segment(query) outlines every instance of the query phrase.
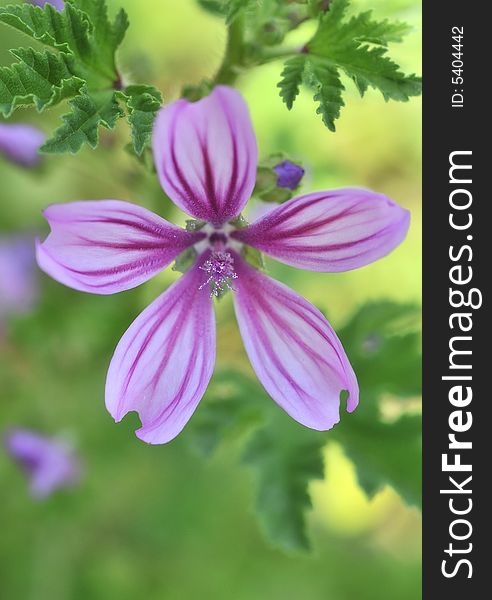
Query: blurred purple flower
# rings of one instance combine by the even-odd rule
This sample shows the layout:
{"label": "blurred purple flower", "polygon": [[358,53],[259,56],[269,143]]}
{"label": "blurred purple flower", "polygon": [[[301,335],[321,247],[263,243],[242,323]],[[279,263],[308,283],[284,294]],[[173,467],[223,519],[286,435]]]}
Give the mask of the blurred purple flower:
{"label": "blurred purple flower", "polygon": [[[247,244],[287,264],[314,271],[346,271],[364,266],[391,252],[405,237],[409,223],[409,213],[384,196],[367,190],[349,189],[312,193],[284,202],[250,225],[237,219],[254,189],[257,169],[257,144],[247,108],[239,92],[219,85],[209,96],[193,104],[183,98],[162,109],[157,117],[153,138],[154,160],[162,187],[177,206],[197,219],[184,231],[143,208],[119,200],[91,201],[52,205],[44,213],[52,230],[46,241],[36,247],[39,266],[57,280],[76,289],[92,293],[109,294],[132,288],[153,277],[186,250],[194,259],[194,265],[135,320],[117,346],[109,368],[106,385],[106,406],[117,422],[130,411],[137,411],[142,424],[136,435],[148,443],[164,443],[174,438],[187,423],[207,388],[215,363],[215,322],[212,297],[230,288],[234,291],[235,310],[247,352],[260,381],[275,401],[290,415],[305,426],[321,430],[329,429],[339,421],[340,392],[348,389],[347,411],[354,411],[358,402],[358,382],[339,339],[322,313],[295,292],[252,267],[242,256]],[[212,293],[202,289],[208,280]]]}
{"label": "blurred purple flower", "polygon": [[274,167],[273,169],[277,174],[277,186],[283,188],[294,190],[298,187],[306,171],[302,167],[291,162],[292,161],[285,160]]}
{"label": "blurred purple flower", "polygon": [[31,309],[38,297],[38,288],[37,267],[35,259],[34,239],[27,236],[15,236],[13,237],[0,237],[0,330],[3,323],[9,315],[23,313]]}
{"label": "blurred purple flower", "polygon": [[30,492],[33,497],[40,499],[47,497],[57,490],[75,485],[80,480],[80,464],[72,447],[64,441],[47,437],[26,429],[12,429],[5,435],[5,445],[8,453],[23,469],[28,476],[30,484]]}
{"label": "blurred purple flower", "polygon": [[25,167],[33,167],[39,162],[41,158],[38,152],[45,140],[45,135],[38,129],[30,125],[24,124],[12,124],[0,123],[0,154],[4,155],[13,162]]}
{"label": "blurred purple flower", "polygon": [[58,10],[60,10],[60,11],[64,9],[64,1],[62,0],[29,0],[31,4],[38,5],[36,6],[44,7],[45,4],[48,3],[52,5]]}

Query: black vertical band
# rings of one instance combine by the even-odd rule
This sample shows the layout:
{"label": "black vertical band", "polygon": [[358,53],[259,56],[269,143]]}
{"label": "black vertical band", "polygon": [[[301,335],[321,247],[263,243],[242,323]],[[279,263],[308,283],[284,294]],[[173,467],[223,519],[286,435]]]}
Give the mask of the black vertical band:
{"label": "black vertical band", "polygon": [[423,597],[427,600],[489,598],[488,576],[492,568],[488,567],[492,477],[492,424],[488,419],[492,395],[487,379],[492,370],[492,351],[488,343],[491,333],[489,312],[492,253],[492,191],[486,188],[487,177],[492,176],[490,53],[489,49],[490,27],[478,4],[454,0],[435,2],[424,3],[423,208],[423,319],[424,373],[423,412],[424,451],[423,470],[424,483],[423,522]]}

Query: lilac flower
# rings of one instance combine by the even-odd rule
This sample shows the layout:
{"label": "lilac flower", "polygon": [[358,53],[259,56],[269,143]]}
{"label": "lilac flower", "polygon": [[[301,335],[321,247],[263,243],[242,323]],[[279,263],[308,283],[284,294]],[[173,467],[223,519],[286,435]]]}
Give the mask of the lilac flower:
{"label": "lilac flower", "polygon": [[5,438],[6,450],[14,460],[19,463],[29,477],[30,483],[30,491],[33,497],[40,499],[47,497],[60,488],[69,487],[77,483],[80,476],[80,465],[72,447],[60,440],[45,437],[31,431],[23,429],[13,429],[8,432]]}
{"label": "lilac flower", "polygon": [[284,160],[273,168],[277,175],[277,186],[283,188],[294,190],[298,187],[306,171],[302,167],[291,162],[292,161]]}
{"label": "lilac flower", "polygon": [[10,160],[24,167],[34,167],[40,160],[40,156],[38,150],[45,140],[45,135],[38,129],[32,126],[24,124],[10,124],[0,123],[0,154],[4,154]]}
{"label": "lilac flower", "polygon": [[[89,293],[110,294],[134,287],[154,276],[186,249],[196,256],[188,271],[136,318],[119,343],[112,358],[106,382],[106,406],[117,422],[131,411],[138,411],[142,425],[136,436],[150,443],[165,443],[175,437],[187,423],[203,395],[211,377],[215,360],[215,323],[212,297],[231,287],[238,321],[249,358],[264,388],[285,411],[304,426],[326,431],[339,421],[340,391],[348,390],[347,410],[352,412],[358,404],[358,383],[340,341],[321,312],[292,290],[252,267],[242,256],[246,244],[255,247],[282,262],[313,271],[344,271],[361,267],[389,253],[405,238],[410,214],[382,195],[359,189],[345,189],[309,194],[289,200],[247,227],[239,217],[255,185],[257,146],[247,108],[239,93],[227,87],[216,87],[209,96],[193,104],[183,98],[162,109],[156,120],[153,139],[155,164],[163,189],[178,206],[196,219],[186,232],[141,207],[115,200],[78,202],[51,206],[44,213],[51,227],[51,234],[38,248],[38,265],[59,282]],[[203,288],[210,282],[211,293]]]}
{"label": "lilac flower", "polygon": [[46,3],[50,4],[56,8],[57,10],[62,11],[64,8],[64,1],[62,0],[29,0],[31,4],[38,5],[36,6],[44,7]]}
{"label": "lilac flower", "polygon": [[18,314],[28,311],[36,301],[38,294],[37,267],[35,262],[34,239],[27,236],[0,237],[0,329],[5,318],[12,314]]}

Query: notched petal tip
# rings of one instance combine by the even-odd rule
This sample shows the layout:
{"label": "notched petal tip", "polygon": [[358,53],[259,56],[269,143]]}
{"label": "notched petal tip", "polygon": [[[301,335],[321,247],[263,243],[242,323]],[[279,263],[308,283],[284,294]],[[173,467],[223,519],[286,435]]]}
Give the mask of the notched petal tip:
{"label": "notched petal tip", "polygon": [[342,390],[348,390],[347,411],[352,412],[358,404],[358,389],[356,377],[340,341],[326,319],[319,310],[289,288],[247,265],[237,254],[236,265],[238,273],[237,290],[234,296],[236,315],[247,353],[258,378],[270,396],[293,418],[304,426],[321,431],[330,429],[340,421],[340,397]]}
{"label": "notched petal tip", "polygon": [[[133,407],[114,402],[112,390],[109,389],[109,378],[106,383],[105,397],[106,408],[116,424],[118,424],[122,421],[129,415],[134,415],[138,420],[141,426],[134,430],[134,432],[137,438],[151,445],[164,444],[174,439],[175,435],[168,438],[162,435],[156,435],[156,426],[152,427],[152,421],[146,423],[147,420],[144,413],[137,406]],[[180,431],[175,434],[178,435]]]}
{"label": "notched petal tip", "polygon": [[186,423],[182,423],[184,424],[178,429],[177,428],[172,431],[172,433],[164,434],[158,429],[154,427],[147,427],[143,426],[136,430],[135,429],[135,434],[138,439],[150,445],[161,445],[169,443],[173,441],[181,432],[185,428]]}
{"label": "notched petal tip", "polygon": [[135,436],[140,440],[150,445],[162,445],[171,442],[184,429],[186,422],[179,428],[175,428],[172,432],[165,433],[160,426],[151,423],[145,423],[145,416],[140,412],[138,408],[131,408],[112,414],[110,408],[111,402],[106,401],[106,407],[117,425],[126,417],[134,414],[140,423],[140,427],[134,430]]}
{"label": "notched petal tip", "polygon": [[346,412],[351,413],[355,411],[359,404],[359,392],[358,383],[356,379],[354,373],[354,381],[352,385],[346,387],[348,388],[341,391],[346,394],[346,397],[344,398],[346,410]]}
{"label": "notched petal tip", "polygon": [[150,445],[161,445],[169,442],[181,432],[179,431],[171,436],[167,436],[156,434],[156,428],[144,423],[145,417],[137,408],[126,407],[122,410],[113,411],[113,402],[110,394],[106,391],[106,407],[111,416],[114,420],[115,424],[118,424],[125,419],[128,415],[134,415],[140,424],[140,427],[134,430],[135,436],[142,441]]}
{"label": "notched petal tip", "polygon": [[135,432],[138,438],[150,444],[165,444],[178,435],[191,417],[205,391],[213,371],[215,360],[215,324],[212,300],[206,292],[200,292],[199,287],[203,275],[196,264],[156,300],[136,319],[121,339],[112,358],[106,381],[106,407],[117,423],[132,410],[138,414],[142,426]]}

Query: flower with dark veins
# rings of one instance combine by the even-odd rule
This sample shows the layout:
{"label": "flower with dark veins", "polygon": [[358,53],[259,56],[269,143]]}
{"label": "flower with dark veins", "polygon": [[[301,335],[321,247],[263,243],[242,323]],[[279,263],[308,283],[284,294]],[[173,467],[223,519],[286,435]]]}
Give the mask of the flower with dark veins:
{"label": "flower with dark veins", "polygon": [[5,435],[5,445],[8,453],[22,468],[29,478],[30,494],[37,499],[44,499],[59,489],[74,486],[80,479],[80,464],[72,447],[64,441],[43,436],[33,431],[25,429],[12,429]]}
{"label": "flower with dark veins", "polygon": [[143,208],[119,200],[91,201],[52,205],[44,213],[51,227],[51,234],[37,247],[38,263],[53,278],[76,289],[97,294],[110,294],[135,287],[158,273],[179,256],[191,254],[190,268],[136,319],[119,342],[111,361],[106,384],[106,406],[117,422],[130,411],[137,411],[142,427],[135,433],[144,441],[155,444],[169,442],[183,429],[203,396],[213,372],[216,348],[213,298],[231,287],[239,326],[250,361],[266,391],[290,415],[304,426],[326,431],[339,421],[340,393],[348,390],[347,411],[352,412],[358,404],[357,379],[338,337],[320,311],[295,292],[254,267],[244,258],[260,251],[290,265],[314,271],[344,271],[361,267],[389,254],[405,237],[409,223],[409,213],[383,195],[362,189],[344,189],[312,193],[288,200],[248,226],[240,216],[255,186],[258,148],[247,108],[238,91],[220,85],[210,95],[195,103],[181,99],[160,110],[154,127],[153,144],[155,165],[162,187],[175,204],[199,222],[184,231]]}
{"label": "flower with dark veins", "polygon": [[14,124],[0,123],[0,154],[2,154],[11,161],[27,168],[36,166],[42,158],[38,152],[45,140],[45,136],[43,132],[31,125],[16,123]]}
{"label": "flower with dark veins", "polygon": [[35,259],[35,238],[25,235],[5,236],[0,236],[0,336],[5,322],[11,315],[21,314],[30,310],[36,302],[39,294],[38,285],[38,272]]}

